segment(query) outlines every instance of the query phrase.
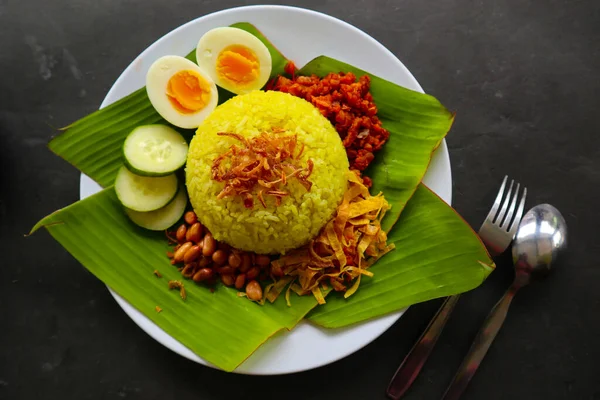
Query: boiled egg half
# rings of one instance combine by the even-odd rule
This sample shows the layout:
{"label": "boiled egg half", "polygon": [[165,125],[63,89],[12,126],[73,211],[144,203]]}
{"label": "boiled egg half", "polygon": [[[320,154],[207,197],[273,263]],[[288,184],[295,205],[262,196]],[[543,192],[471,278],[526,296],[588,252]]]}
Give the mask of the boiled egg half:
{"label": "boiled egg half", "polygon": [[156,111],[166,120],[177,127],[189,129],[198,127],[205,118],[216,108],[218,101],[218,93],[214,81],[197,65],[184,57],[176,56],[164,56],[155,61],[151,66],[146,76],[146,88],[149,99]]}
{"label": "boiled egg half", "polygon": [[198,65],[213,79],[218,86],[236,94],[242,94],[261,89],[267,82],[271,74],[272,64],[271,56],[266,46],[254,35],[241,29],[230,27],[221,27],[210,30],[200,38],[196,51]]}

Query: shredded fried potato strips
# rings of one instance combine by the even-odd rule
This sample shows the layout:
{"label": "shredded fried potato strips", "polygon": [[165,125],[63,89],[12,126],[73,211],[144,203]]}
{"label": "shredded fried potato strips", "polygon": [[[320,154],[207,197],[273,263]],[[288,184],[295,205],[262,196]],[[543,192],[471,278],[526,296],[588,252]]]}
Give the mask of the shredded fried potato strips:
{"label": "shredded fried potato strips", "polygon": [[393,244],[387,245],[387,235],[381,228],[381,221],[390,206],[381,193],[373,197],[356,172],[348,171],[349,186],[334,217],[308,245],[291,252],[272,262],[284,272],[284,276],[278,279],[265,290],[265,296],[271,302],[275,301],[289,283],[289,286],[285,294],[287,304],[290,305],[289,297],[290,291],[302,295],[313,294],[320,305],[326,302],[322,291],[327,291],[331,287],[334,291],[343,292],[346,298],[354,294],[359,287],[362,275],[372,277],[373,273],[367,270],[371,266],[381,257],[394,248]]}
{"label": "shredded fried potato strips", "polygon": [[215,159],[212,166],[212,179],[226,184],[217,197],[222,198],[232,196],[241,196],[246,208],[254,208],[254,196],[251,192],[258,186],[258,192],[256,196],[263,207],[267,207],[265,196],[274,197],[276,206],[280,206],[282,198],[290,194],[284,189],[289,179],[294,177],[309,192],[313,184],[308,179],[314,168],[313,160],[308,159],[306,168],[298,166],[300,158],[304,151],[304,144],[298,145],[297,135],[282,135],[286,131],[279,129],[274,129],[270,132],[263,132],[258,136],[248,139],[238,134],[222,132],[217,135],[231,137],[241,142],[241,147],[237,145],[232,145],[229,150]]}

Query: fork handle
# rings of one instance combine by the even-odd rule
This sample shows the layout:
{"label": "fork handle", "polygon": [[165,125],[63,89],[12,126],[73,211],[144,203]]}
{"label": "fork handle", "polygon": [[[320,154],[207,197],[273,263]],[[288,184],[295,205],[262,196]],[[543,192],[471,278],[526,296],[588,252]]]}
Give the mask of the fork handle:
{"label": "fork handle", "polygon": [[389,385],[386,392],[389,398],[396,400],[400,399],[408,389],[414,381],[428,358],[436,343],[460,296],[456,295],[447,298],[442,304],[417,342],[403,361],[396,372]]}
{"label": "fork handle", "polygon": [[490,312],[477,335],[468,353],[464,359],[450,385],[444,395],[443,400],[458,400],[474,375],[503,324],[506,318],[508,310],[513,298],[520,286],[514,283],[507,291]]}

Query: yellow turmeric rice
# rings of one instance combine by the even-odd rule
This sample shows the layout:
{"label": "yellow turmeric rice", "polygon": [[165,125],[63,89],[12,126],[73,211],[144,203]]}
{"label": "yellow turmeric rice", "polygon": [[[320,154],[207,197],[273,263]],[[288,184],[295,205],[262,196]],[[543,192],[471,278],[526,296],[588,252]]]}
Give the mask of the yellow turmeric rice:
{"label": "yellow turmeric rice", "polygon": [[[191,203],[200,220],[217,240],[226,242],[235,248],[263,254],[284,253],[288,250],[300,247],[310,241],[331,218],[341,201],[347,186],[346,174],[349,164],[346,153],[338,134],[329,121],[312,105],[304,100],[285,93],[270,91],[255,91],[248,94],[236,96],[218,107],[199,127],[190,145],[186,167],[186,184]],[[315,165],[309,179],[312,185],[309,191],[295,179],[288,180],[285,188],[291,194],[282,198],[281,204],[277,206],[273,198],[266,198],[266,208],[257,201],[252,208],[246,208],[240,196],[217,198],[224,187],[224,183],[213,180],[211,168],[215,159],[240,142],[229,136],[217,135],[223,132],[238,134],[250,138],[275,129],[297,136],[298,144],[304,144],[304,150],[299,160],[305,166],[310,158]]]}

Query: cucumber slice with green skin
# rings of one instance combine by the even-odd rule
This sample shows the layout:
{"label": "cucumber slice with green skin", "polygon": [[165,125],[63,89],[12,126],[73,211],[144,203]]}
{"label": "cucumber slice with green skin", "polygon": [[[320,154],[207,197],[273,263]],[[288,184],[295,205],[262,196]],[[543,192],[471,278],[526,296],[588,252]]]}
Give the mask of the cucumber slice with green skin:
{"label": "cucumber slice with green skin", "polygon": [[123,151],[126,164],[131,171],[139,175],[146,176],[165,176],[170,174],[183,167],[187,159],[188,145],[182,135],[170,127],[163,125],[156,124],[154,125],[146,125],[135,128],[127,137],[123,146]]}
{"label": "cucumber slice with green skin", "polygon": [[178,180],[175,173],[164,177],[154,177],[140,176],[133,173],[124,166],[122,166],[117,175],[115,183],[115,190],[118,198],[124,206],[133,210],[143,212],[156,210],[165,206],[174,198],[178,190]]}
{"label": "cucumber slice with green skin", "polygon": [[186,191],[183,185],[181,185],[174,199],[167,205],[157,210],[146,212],[141,212],[126,208],[124,208],[129,218],[137,225],[148,230],[161,231],[168,229],[180,220],[184,213],[188,202],[188,199]]}

